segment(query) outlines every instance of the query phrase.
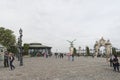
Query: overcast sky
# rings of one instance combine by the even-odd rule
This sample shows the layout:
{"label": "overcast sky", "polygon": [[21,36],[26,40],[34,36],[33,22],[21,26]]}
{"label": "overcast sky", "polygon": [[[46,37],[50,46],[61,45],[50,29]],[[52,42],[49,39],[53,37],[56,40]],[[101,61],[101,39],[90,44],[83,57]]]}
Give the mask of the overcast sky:
{"label": "overcast sky", "polygon": [[86,46],[90,46],[88,47],[93,48],[94,45],[96,40],[99,40],[102,36],[106,40],[110,40],[113,46],[120,48],[120,0],[0,0],[0,26],[3,27],[8,28],[14,31],[14,35],[15,34],[17,38],[19,34],[19,29],[22,28],[23,30],[23,42],[26,43],[39,42],[45,45],[52,46],[52,51],[67,52],[69,51],[68,46],[69,48],[69,43],[65,40],[69,40],[71,41],[75,39],[74,45],[77,49],[80,45],[83,49]]}

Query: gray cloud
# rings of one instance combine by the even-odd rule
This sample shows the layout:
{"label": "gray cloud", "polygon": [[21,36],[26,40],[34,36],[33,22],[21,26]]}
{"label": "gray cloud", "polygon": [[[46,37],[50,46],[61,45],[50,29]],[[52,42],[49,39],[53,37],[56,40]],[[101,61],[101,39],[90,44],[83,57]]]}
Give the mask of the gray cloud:
{"label": "gray cloud", "polygon": [[17,37],[18,35],[18,31],[20,27],[23,29],[24,33],[23,41],[26,42],[40,42],[42,43],[53,47],[53,51],[57,51],[56,50],[65,52],[68,51],[69,43],[65,40],[71,40],[76,39],[75,44],[76,47],[80,46],[84,48],[87,45],[91,47],[89,48],[93,48],[93,46],[96,40],[99,40],[102,36],[106,39],[110,39],[113,45],[114,46],[119,47],[120,41],[119,35],[120,31],[119,32],[120,24],[120,4],[119,6],[120,1],[118,0],[98,0],[100,1],[92,0],[3,0],[1,1],[0,2],[0,11],[1,9],[0,16],[0,26],[4,26],[4,27],[12,29],[15,33]]}

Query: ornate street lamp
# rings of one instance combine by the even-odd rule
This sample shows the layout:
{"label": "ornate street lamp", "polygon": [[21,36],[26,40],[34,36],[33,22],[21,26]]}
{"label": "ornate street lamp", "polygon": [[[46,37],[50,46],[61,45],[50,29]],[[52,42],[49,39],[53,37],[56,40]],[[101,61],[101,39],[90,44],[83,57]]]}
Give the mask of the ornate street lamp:
{"label": "ornate street lamp", "polygon": [[23,61],[22,48],[22,35],[23,37],[22,32],[23,32],[21,28],[20,27],[19,33],[20,35],[18,39],[18,43],[19,53],[20,65],[21,66],[23,66]]}

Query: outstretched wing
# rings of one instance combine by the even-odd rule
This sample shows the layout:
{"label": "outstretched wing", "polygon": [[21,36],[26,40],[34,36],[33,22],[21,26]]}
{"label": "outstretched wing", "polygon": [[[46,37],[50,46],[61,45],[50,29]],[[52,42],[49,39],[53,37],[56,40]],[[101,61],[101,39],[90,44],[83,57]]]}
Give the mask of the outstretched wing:
{"label": "outstretched wing", "polygon": [[68,40],[67,40],[70,44],[72,42]]}
{"label": "outstretched wing", "polygon": [[72,43],[77,40],[75,39],[72,41]]}

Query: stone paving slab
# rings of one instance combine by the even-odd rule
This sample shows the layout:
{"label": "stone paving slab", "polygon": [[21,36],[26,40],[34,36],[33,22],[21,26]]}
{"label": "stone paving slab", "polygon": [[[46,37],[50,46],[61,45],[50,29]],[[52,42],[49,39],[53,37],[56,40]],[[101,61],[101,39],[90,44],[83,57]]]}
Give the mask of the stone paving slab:
{"label": "stone paving slab", "polygon": [[1,61],[0,64],[0,80],[120,80],[120,73],[116,72],[114,72],[112,67],[109,67],[109,63],[108,62],[107,63],[105,58],[101,58],[83,57],[77,57],[76,56],[75,61],[68,61],[67,57],[63,58],[65,59],[56,59],[55,57],[49,58],[35,57],[31,57],[33,58],[24,58],[24,66],[19,66],[19,63],[16,58],[14,63],[16,67],[16,69],[12,71],[7,68],[2,67]]}

